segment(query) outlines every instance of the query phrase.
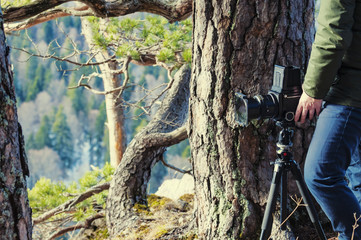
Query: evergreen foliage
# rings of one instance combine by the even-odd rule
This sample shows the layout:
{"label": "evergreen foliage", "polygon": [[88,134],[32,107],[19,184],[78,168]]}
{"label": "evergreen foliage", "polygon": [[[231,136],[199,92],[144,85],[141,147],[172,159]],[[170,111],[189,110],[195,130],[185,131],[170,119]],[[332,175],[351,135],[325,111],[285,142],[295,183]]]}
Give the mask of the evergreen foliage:
{"label": "evergreen foliage", "polygon": [[[72,103],[72,106],[77,115],[81,112],[87,113],[86,99],[84,95],[84,91],[86,91],[82,88],[78,89],[69,89],[67,92],[68,97],[69,97]],[[70,78],[69,85],[70,86],[76,86],[77,82],[77,74],[72,74]]]}
{"label": "evergreen foliage", "polygon": [[[37,217],[43,213],[62,204],[71,199],[76,195],[83,193],[86,190],[93,186],[110,181],[115,170],[107,162],[102,169],[98,168],[93,168],[93,170],[87,173],[76,182],[72,182],[71,184],[67,185],[61,182],[54,182],[49,179],[41,178],[32,189],[28,191],[30,204],[33,210],[33,217]],[[100,209],[105,209],[105,204],[107,195],[107,191],[104,191],[99,194],[93,196],[85,201],[78,204],[74,216],[77,221],[81,221],[85,219]],[[97,210],[92,205],[97,204]],[[54,218],[58,218],[64,215],[52,217]]]}
{"label": "evergreen foliage", "polygon": [[100,28],[99,19],[95,17],[87,17],[88,21],[92,24],[94,41],[99,47],[106,49],[110,46],[115,46],[114,50],[118,58],[130,57],[135,60],[141,60],[141,56],[150,52],[155,54],[158,61],[167,63],[178,64],[190,63],[191,59],[190,52],[192,33],[192,24],[190,19],[171,24],[163,17],[152,15],[148,15],[145,20],[138,19],[124,18],[120,20],[117,18],[112,18],[107,25],[105,31],[107,35],[100,34]]}
{"label": "evergreen foliage", "polygon": [[[51,21],[47,22],[45,22],[45,23],[41,25],[41,27],[38,32],[38,39],[42,39],[44,41],[48,44],[55,39],[57,38],[55,36],[53,22]],[[71,25],[70,25],[68,26],[73,26]]]}
{"label": "evergreen foliage", "polygon": [[34,149],[41,149],[45,147],[49,147],[50,148],[52,147],[51,134],[52,124],[50,118],[46,115],[42,118],[40,128],[36,134],[34,138]]}
{"label": "evergreen foliage", "polygon": [[35,141],[34,133],[31,133],[28,138],[27,138],[25,142],[25,146],[27,150],[30,149],[36,149],[37,147]]}
{"label": "evergreen foliage", "polygon": [[35,71],[35,74],[33,79],[29,82],[30,86],[28,88],[27,94],[26,101],[31,101],[35,99],[37,94],[42,91],[43,91],[46,85],[46,82],[50,81],[52,79],[46,79],[45,70],[43,66],[42,65],[38,65]]}
{"label": "evergreen foliage", "polygon": [[95,166],[102,166],[106,161],[106,155],[108,151],[103,141],[103,138],[107,129],[106,127],[105,129],[105,124],[107,119],[106,112],[106,107],[105,102],[104,100],[99,109],[99,114],[96,119],[94,129],[92,133],[89,133],[94,137],[91,141],[91,148],[92,150],[90,154],[92,155],[91,158],[92,159],[91,164]]}
{"label": "evergreen foliage", "polygon": [[73,138],[72,134],[66,119],[66,116],[63,111],[63,107],[61,106],[60,106],[55,116],[55,120],[52,126],[52,130],[53,138],[52,143],[53,141],[53,149],[57,152],[61,159],[63,163],[65,168],[70,168],[75,164],[73,158],[74,153]]}
{"label": "evergreen foliage", "polygon": [[[30,57],[19,51],[12,51],[15,74],[15,86],[19,105],[31,104],[31,109],[37,109],[44,101],[47,92],[51,98],[49,104],[52,108],[58,104],[64,104],[53,113],[39,111],[39,117],[33,117],[32,128],[26,135],[26,149],[37,153],[28,155],[39,156],[47,148],[54,150],[53,155],[60,155],[56,158],[65,177],[65,172],[76,165],[76,156],[87,156],[86,150],[89,149],[89,164],[100,167],[110,161],[109,142],[109,132],[105,126],[106,116],[104,97],[91,94],[83,88],[68,90],[64,96],[64,86],[75,86],[82,75],[89,75],[95,71],[99,71],[98,67],[83,67],[70,72],[66,70],[75,68],[71,64],[50,59],[43,61],[36,57]],[[141,19],[124,18],[120,19],[112,18],[106,26],[105,34],[99,34],[99,20],[95,18],[88,18],[93,24],[93,31],[97,44],[116,54],[119,62],[123,58],[130,57],[136,60],[141,60],[142,55],[148,53],[154,54],[159,62],[164,62],[172,66],[191,62],[191,20],[186,20],[178,23],[170,24],[163,18],[158,16],[148,16]],[[53,22],[47,22],[24,31],[20,31],[18,36],[8,36],[11,45],[37,53],[33,43],[37,44],[42,53],[62,57],[72,54],[75,46],[81,51],[86,49],[84,38],[75,34],[81,32],[81,18],[67,17],[59,19],[57,23]],[[167,71],[161,66],[147,67],[140,67],[130,63],[129,70],[131,83],[123,95],[124,100],[134,104],[134,99],[143,98],[144,89],[155,87],[155,81],[160,84],[167,80]],[[127,116],[127,130],[128,140],[145,126],[149,121],[148,116],[138,108],[130,109]],[[153,179],[150,184],[154,191],[168,170],[160,164],[153,171]],[[102,79],[95,77],[91,83],[92,87],[103,90]],[[88,60],[83,53],[71,59],[77,61],[84,62]],[[147,99],[136,104],[143,106],[147,105]],[[42,175],[34,172],[34,182]],[[70,129],[69,118],[76,127],[72,127],[73,135]],[[64,29],[64,34],[56,30],[58,26]],[[34,164],[40,159],[31,159]],[[43,98],[39,100],[39,93],[42,93]],[[23,1],[17,1],[11,4],[19,4]],[[129,121],[134,115],[136,120]],[[177,154],[181,154],[182,150],[177,150]],[[31,42],[26,36],[32,37]],[[89,145],[83,142],[88,141]]]}
{"label": "evergreen foliage", "polygon": [[5,8],[10,6],[15,7],[24,6],[32,2],[32,0],[3,0],[2,4],[3,8],[4,6]]}

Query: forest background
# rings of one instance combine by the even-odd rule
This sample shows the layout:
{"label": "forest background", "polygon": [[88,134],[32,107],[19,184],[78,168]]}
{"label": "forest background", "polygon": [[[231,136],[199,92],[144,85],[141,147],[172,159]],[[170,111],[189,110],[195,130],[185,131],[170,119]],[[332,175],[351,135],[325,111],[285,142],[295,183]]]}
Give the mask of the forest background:
{"label": "forest background", "polygon": [[[77,180],[87,172],[97,167],[102,168],[106,162],[109,162],[109,143],[104,96],[92,93],[84,88],[68,89],[75,86],[82,75],[88,75],[95,71],[99,72],[96,66],[91,66],[79,68],[67,62],[49,58],[43,58],[35,55],[51,56],[67,56],[73,53],[76,45],[78,51],[85,51],[89,49],[82,33],[80,17],[69,17],[46,22],[8,36],[8,44],[12,47],[11,55],[14,73],[19,119],[22,126],[26,144],[26,149],[31,174],[28,180],[28,186],[30,190],[40,178],[48,178],[54,181],[62,181],[68,183]],[[161,92],[159,86],[169,81],[166,70],[159,66],[142,66],[130,64],[129,68],[130,76],[130,81],[134,83],[133,87],[125,89],[123,100],[145,105]],[[127,143],[151,120],[151,115],[143,114],[141,109],[132,107],[124,110],[125,120],[124,128]],[[164,160],[180,168],[191,168],[188,160],[190,153],[188,140],[169,148]],[[155,167],[148,189],[148,193],[154,193],[165,179],[183,176],[173,170],[165,167],[160,161]],[[91,85],[100,91],[104,91],[102,81],[99,77],[95,77]],[[144,89],[155,89],[150,97],[139,103],[138,99],[143,99],[147,94]],[[144,19],[146,14],[135,14],[131,18]],[[151,113],[155,112],[157,108],[153,107]]]}
{"label": "forest background", "polygon": [[[39,131],[37,130],[33,131],[32,137],[30,132],[29,136],[25,136],[31,140],[34,139],[34,141],[30,141],[34,143],[34,146],[31,146],[27,148],[29,149],[33,148],[31,149],[39,150],[44,148],[44,146],[53,148],[53,151],[57,153],[61,161],[58,162],[60,162],[60,166],[61,166],[68,170],[66,171],[65,171],[64,175],[73,175],[66,172],[70,172],[70,170],[75,164],[73,166],[72,160],[71,162],[69,156],[73,156],[72,155],[74,152],[74,148],[68,147],[70,148],[65,148],[65,147],[61,149],[58,147],[56,148],[57,143],[64,139],[69,139],[70,134],[56,134],[57,132],[56,130],[58,129],[57,126],[64,126],[60,128],[63,129],[69,128],[70,130],[66,132],[71,132],[71,127],[68,122],[67,118],[63,117],[65,116],[69,117],[65,114],[64,115],[65,111],[66,113],[64,105],[63,107],[60,106],[59,108],[53,109],[53,113],[48,117],[44,118],[46,120],[42,121],[44,119],[42,118],[40,119],[39,117],[38,122],[40,122],[39,127],[39,129],[41,129],[40,125],[47,125],[48,127],[43,129],[50,129],[49,134],[44,134],[49,138],[42,138],[36,137],[43,135],[38,133]],[[199,216],[202,216],[202,211],[205,210],[204,212],[208,214],[209,212],[207,209],[208,204],[204,204],[205,208],[203,209],[201,205],[200,205],[198,213],[199,213]],[[26,96],[23,96],[23,101],[26,102],[33,100],[37,101],[36,100],[36,97],[34,100],[34,97],[30,95],[30,97],[27,93]],[[236,165],[232,165],[232,167],[236,167],[235,169],[235,173],[239,173],[238,171],[240,170],[242,166],[238,166],[238,164],[239,163],[243,163],[240,161],[235,164]],[[233,174],[231,177],[232,182],[233,180],[237,182],[238,183],[240,183],[239,178],[238,180],[239,175],[237,175]],[[248,132],[244,132],[240,135],[236,135],[237,137],[240,136],[245,136],[245,138],[247,138],[247,135],[249,140],[254,138],[254,136],[248,136],[247,133]],[[228,216],[227,214],[226,222],[232,222],[234,223],[235,221],[231,219],[233,215],[232,216]],[[217,159],[216,154],[216,153],[218,153],[213,151],[211,156],[213,156],[210,160],[212,160]],[[63,76],[67,75],[66,74],[63,70],[65,68],[63,68],[60,63],[60,67],[59,66],[56,68],[60,68]],[[239,227],[241,226],[238,226],[233,229],[235,229],[234,231],[232,230],[235,234],[239,233],[240,228]],[[35,139],[46,139],[50,141],[44,141],[41,143],[40,143],[41,141],[38,142],[41,144],[37,144],[38,141]],[[42,84],[37,85],[39,86],[34,86],[34,89],[38,88],[40,89],[44,87],[44,85]],[[240,201],[238,202],[233,202],[231,203],[236,203],[242,205],[247,203],[248,202]],[[199,158],[203,157],[201,155],[197,155],[193,156],[193,145],[192,150],[192,158],[194,158],[198,156]],[[222,199],[226,196],[221,195],[217,195],[216,197],[218,200],[218,198]],[[217,95],[217,99],[226,99],[224,97],[227,95],[223,95],[221,96],[223,97],[219,98],[220,96]],[[243,188],[238,188],[234,189],[234,188],[230,190],[235,190],[240,191],[245,189]],[[240,199],[243,199],[243,195],[240,195],[238,199],[236,196],[235,201],[236,201]],[[287,15],[287,17],[290,17],[292,18],[287,18],[285,19],[289,20],[293,18],[292,17],[297,17],[298,16],[293,16]],[[228,225],[222,224],[222,220],[226,220],[222,218],[220,222],[222,226],[232,226]],[[232,15],[232,16],[236,16],[231,14],[234,11],[225,11],[225,13],[228,13]],[[239,216],[237,215],[238,213],[237,208],[234,209],[236,214],[233,216]],[[228,141],[221,141],[218,143],[222,145],[220,146],[223,146],[223,143]],[[203,224],[203,223],[204,222],[200,221],[201,226],[207,226],[207,224]],[[62,142],[65,143],[71,143],[71,141],[66,140]],[[244,168],[247,169],[247,173],[248,175],[245,177],[249,177],[249,171],[248,169],[250,168]],[[201,124],[193,124],[196,126],[203,126],[206,124],[199,125]],[[67,128],[65,124],[59,124],[61,123],[65,123],[63,122],[68,123],[68,127]],[[206,148],[205,147],[206,152],[210,149],[212,150],[213,148],[208,148],[210,147]],[[202,168],[199,169],[203,170],[197,173],[201,174],[199,173],[205,173]],[[261,191],[257,189],[256,188],[257,193],[262,193],[262,189]],[[267,20],[267,19],[260,18],[260,19],[257,18],[257,20]],[[91,143],[89,146],[89,149],[91,149],[93,145]],[[19,109],[23,103],[22,104],[19,100]],[[50,146],[48,146],[43,142],[48,142]],[[304,57],[301,59],[306,59],[307,56],[301,55]],[[221,231],[219,234],[224,234],[225,231]],[[214,41],[213,43],[212,41],[212,46],[216,46]],[[266,72],[262,70],[264,68],[260,68],[261,73],[262,72]],[[203,203],[206,201],[198,201],[198,203]],[[216,209],[224,209],[221,207],[218,208],[218,204]],[[219,16],[216,14],[213,16],[216,18]],[[57,136],[63,136],[62,135],[67,136],[62,138]],[[270,65],[273,65],[273,63],[274,62],[270,61]],[[96,147],[94,149],[98,150],[101,148]],[[219,193],[219,191],[214,191],[215,194]],[[211,128],[207,129],[213,133]],[[204,59],[205,58],[206,58],[210,55],[205,55]],[[200,187],[202,187],[205,185],[199,184]],[[307,23],[312,23],[312,21],[307,21]],[[221,201],[220,202],[221,205],[225,202]],[[239,62],[241,63],[243,61],[236,61],[234,62]],[[68,84],[69,86],[69,81],[72,79],[68,79]],[[195,141],[196,143],[200,143],[200,141]],[[224,213],[222,212],[218,213],[222,215]],[[73,43],[70,43],[70,45],[74,46]],[[240,53],[243,51],[236,50]],[[197,165],[198,167],[201,166],[201,167],[204,165]],[[62,100],[57,100],[60,102],[62,102],[63,98]],[[196,113],[198,111],[193,111],[193,113]],[[247,150],[245,153],[245,157],[247,154]],[[218,173],[220,171],[215,171],[215,173]],[[201,67],[201,65],[197,66],[194,67]],[[76,143],[73,142],[73,147]],[[205,102],[208,103],[207,98]],[[212,164],[208,164],[207,166],[209,165],[213,166]],[[212,184],[210,184],[210,186],[215,186]],[[212,38],[212,40],[216,39],[217,38]],[[233,19],[235,20],[239,19],[237,18]],[[198,23],[198,21],[195,21],[195,23]],[[211,58],[214,60],[217,58]],[[143,106],[137,106],[141,108]],[[233,184],[228,185],[231,186],[233,186]],[[282,54],[281,52],[281,58],[283,55]],[[234,56],[239,56],[237,55],[231,55]],[[42,92],[40,91],[34,91],[37,92]],[[57,121],[56,120],[56,119],[61,119]],[[214,180],[216,178],[212,178],[211,181],[212,179]],[[217,210],[215,213],[218,214]],[[237,74],[233,76],[238,76]],[[236,155],[238,156],[236,157],[242,157],[240,156]],[[235,30],[232,26],[232,29]],[[277,39],[275,39],[276,41],[277,44]],[[199,50],[200,50],[200,48],[196,49]],[[198,62],[202,62],[200,61],[195,61]],[[83,123],[86,123],[84,120]],[[44,122],[44,124],[40,123],[43,122]],[[236,146],[241,146],[242,145],[238,145]],[[199,8],[197,9],[201,9],[203,8]],[[312,12],[314,11],[310,11],[308,12]],[[53,43],[55,42],[51,42],[49,43]],[[213,71],[211,68],[211,72]],[[236,81],[234,82],[238,82],[240,81]],[[29,86],[31,85],[33,84],[29,84]],[[58,89],[57,87],[54,89]],[[91,109],[93,108],[89,108],[87,109]],[[269,139],[270,141],[273,139]],[[237,150],[239,150],[238,147],[237,148]],[[77,150],[80,152],[78,148]],[[206,191],[204,192],[208,192],[210,191]],[[255,52],[251,52],[254,53],[255,55]],[[49,123],[50,121],[50,124],[46,124]],[[209,181],[209,178],[205,178],[208,179]],[[249,180],[251,179],[246,178]],[[197,14],[194,15],[197,16]],[[256,25],[255,25],[256,27],[258,26]],[[279,29],[282,30],[282,28]],[[213,51],[210,52],[213,53]],[[285,59],[288,60],[288,58]],[[226,78],[228,76],[227,74]],[[207,121],[208,123],[210,122],[208,121]],[[192,126],[192,124],[189,125]],[[232,138],[233,140],[235,139],[233,138]],[[213,147],[213,146],[214,145],[210,146]],[[222,164],[221,168],[223,166]],[[217,236],[218,233],[216,233]],[[314,4],[309,4],[312,5]],[[309,18],[310,19],[313,17]],[[284,18],[279,18],[282,19]],[[250,32],[253,33],[255,32]],[[72,48],[67,48],[70,49]],[[298,49],[300,48],[295,48]],[[228,58],[229,60],[229,55]],[[218,72],[220,73],[219,70]],[[202,79],[204,80],[203,77]],[[252,86],[254,85],[253,83]],[[32,127],[34,126],[33,124]],[[206,135],[207,136],[210,134]],[[103,145],[104,147],[104,142]],[[238,151],[241,152],[243,151]],[[203,156],[205,155],[204,153]],[[262,158],[257,158],[260,159]],[[208,162],[208,159],[206,159],[207,160]],[[215,165],[218,166],[217,164]],[[199,177],[198,180],[200,179]],[[224,178],[219,178],[222,179]],[[217,180],[216,182],[218,183]],[[199,192],[201,191],[196,191]],[[231,233],[230,231],[229,234]],[[280,9],[279,7],[278,9]],[[206,16],[208,16],[207,14]],[[277,24],[276,26],[278,26]],[[222,27],[221,25],[220,27]],[[257,29],[259,29],[258,27]],[[308,27],[307,29],[309,29]],[[199,33],[201,33],[200,31]],[[257,31],[256,33],[258,33]],[[305,40],[304,38],[303,40]],[[306,39],[308,40],[310,39]],[[30,42],[32,42],[31,40]],[[311,41],[307,41],[309,42]],[[272,44],[271,46],[273,46]],[[288,47],[287,49],[289,49]],[[252,50],[251,48],[250,50]],[[198,53],[197,51],[196,53]],[[287,54],[286,56],[288,56]],[[201,59],[203,59],[202,57]],[[294,60],[293,58],[292,60]],[[207,61],[206,63],[208,63]],[[35,70],[34,68],[33,70]],[[51,96],[53,96],[52,94]],[[68,95],[67,97],[69,97]],[[129,99],[131,99],[130,97]],[[45,102],[47,102],[46,100]],[[218,109],[217,107],[216,109]],[[95,119],[97,119],[96,117]],[[78,134],[77,136],[79,136]],[[64,146],[66,146],[65,144]],[[110,149],[112,149],[111,147]],[[214,162],[216,163],[218,162]],[[247,161],[246,163],[248,163]],[[221,170],[220,172],[222,172]],[[263,174],[262,176],[264,176]],[[215,203],[217,204],[217,202]],[[226,203],[228,203],[227,201]],[[257,203],[259,203],[258,201]],[[287,28],[288,30],[288,27]],[[56,123],[58,124],[55,124]],[[50,126],[52,127],[49,127]],[[243,135],[244,134],[246,135]],[[66,138],[67,137],[69,138]],[[193,140],[194,142],[194,139]],[[262,144],[262,141],[261,142]],[[247,212],[246,213],[247,215]],[[228,232],[227,233],[228,235]]]}

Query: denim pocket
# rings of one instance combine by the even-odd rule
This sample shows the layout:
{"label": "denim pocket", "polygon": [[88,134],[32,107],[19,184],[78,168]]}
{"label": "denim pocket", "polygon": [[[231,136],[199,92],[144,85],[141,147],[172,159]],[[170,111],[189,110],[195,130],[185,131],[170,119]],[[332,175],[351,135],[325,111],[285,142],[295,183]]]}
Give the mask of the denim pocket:
{"label": "denim pocket", "polygon": [[350,112],[352,109],[352,107],[341,105],[334,104],[326,102],[324,103],[324,107],[320,115],[320,118],[338,118],[346,116],[348,116]]}

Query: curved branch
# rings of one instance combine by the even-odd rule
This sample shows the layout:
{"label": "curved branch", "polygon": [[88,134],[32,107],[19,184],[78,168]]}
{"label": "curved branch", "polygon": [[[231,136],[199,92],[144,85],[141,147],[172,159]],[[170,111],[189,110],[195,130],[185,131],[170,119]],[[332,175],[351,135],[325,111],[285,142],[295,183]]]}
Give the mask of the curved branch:
{"label": "curved branch", "polygon": [[85,220],[84,222],[76,224],[76,225],[63,228],[57,231],[51,235],[48,239],[51,240],[56,239],[56,238],[61,236],[68,232],[69,232],[84,228],[88,228],[92,225],[90,224],[97,219],[102,218],[104,218],[105,214],[102,212],[100,212],[86,219]]}
{"label": "curved branch", "polygon": [[188,138],[187,130],[185,125],[176,129],[171,132],[165,133],[150,133],[144,136],[142,140],[142,141],[147,148],[158,147],[168,147],[178,143]]}
{"label": "curved branch", "polygon": [[146,195],[147,185],[151,174],[151,170],[155,163],[161,159],[166,147],[181,141],[187,137],[187,133],[184,126],[187,120],[188,114],[189,86],[190,70],[187,66],[183,66],[174,77],[175,80],[172,87],[168,91],[162,103],[154,117],[142,131],[137,134],[130,143],[124,153],[123,158],[116,170],[112,181],[107,200],[107,216],[108,226],[111,231],[110,235],[115,235],[136,218],[135,214],[132,208],[136,203],[146,204]]}
{"label": "curved branch", "polygon": [[164,166],[169,168],[173,170],[184,174],[188,174],[192,176],[193,176],[192,171],[193,170],[184,170],[179,168],[167,163],[164,159],[165,158],[161,157],[160,160]]}
{"label": "curved branch", "polygon": [[192,11],[192,0],[141,0],[137,1],[133,0],[76,0],[86,5],[78,8],[73,8],[57,7],[62,4],[73,1],[74,0],[37,0],[27,5],[19,7],[9,7],[5,9],[3,15],[5,23],[7,23],[6,31],[16,31],[22,29],[28,28],[37,24],[61,17],[68,16],[93,16],[105,18],[110,17],[117,17],[126,15],[137,12],[144,12],[153,13],[164,17],[171,22],[183,20],[190,16]]}
{"label": "curved branch", "polygon": [[94,186],[85,192],[81,194],[77,197],[68,201],[57,207],[49,211],[44,213],[40,216],[36,218],[33,219],[33,225],[39,224],[40,223],[64,211],[68,210],[77,204],[85,200],[90,197],[103,191],[109,189],[110,184],[111,183],[108,182]]}
{"label": "curved branch", "polygon": [[45,11],[34,16],[25,19],[20,21],[21,22],[16,21],[12,21],[11,19],[5,21],[5,31],[8,32],[17,31],[29,28],[38,24],[63,17],[72,16],[92,16],[95,14],[89,8],[89,6],[84,5],[84,6],[76,8],[64,8],[60,7]]}
{"label": "curved branch", "polygon": [[5,9],[3,9],[3,17],[5,22],[16,22],[24,20],[35,16],[44,12],[48,10],[56,7],[64,3],[72,1],[72,0],[36,0],[38,1],[34,1],[31,3],[23,6],[17,7],[9,7]]}

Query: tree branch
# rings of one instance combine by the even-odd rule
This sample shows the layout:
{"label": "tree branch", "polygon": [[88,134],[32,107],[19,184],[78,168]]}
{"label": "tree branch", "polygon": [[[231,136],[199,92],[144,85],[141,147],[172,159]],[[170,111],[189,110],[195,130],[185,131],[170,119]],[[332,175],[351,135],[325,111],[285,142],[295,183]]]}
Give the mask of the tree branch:
{"label": "tree branch", "polygon": [[44,213],[40,216],[36,218],[33,219],[33,225],[39,224],[40,223],[62,212],[67,211],[74,206],[90,197],[103,191],[109,189],[110,184],[111,183],[108,182],[101,184],[92,187],[85,192],[81,194],[77,197],[68,201],[57,207],[49,211]]}
{"label": "tree branch", "polygon": [[165,158],[161,157],[160,160],[164,166],[168,167],[169,168],[184,174],[188,174],[192,175],[192,170],[184,170],[179,168],[167,163],[164,159]]}
{"label": "tree branch", "polygon": [[38,24],[46,22],[51,20],[69,16],[92,16],[95,14],[94,13],[88,6],[84,5],[85,6],[74,8],[65,8],[59,7],[39,13],[39,14],[32,17],[27,18],[19,22],[18,21],[14,22],[13,23],[10,19],[9,21],[5,21],[5,31],[8,32],[17,31],[29,28]]}
{"label": "tree branch", "polygon": [[9,7],[4,10],[4,22],[10,25],[6,25],[6,32],[19,30],[31,27],[31,26],[57,18],[67,16],[93,16],[105,18],[122,16],[137,12],[144,12],[153,13],[164,17],[171,22],[183,20],[190,16],[192,11],[192,0],[141,0],[137,1],[131,0],[76,0],[86,5],[79,8],[67,8],[57,7],[62,4],[73,1],[74,0],[36,0],[29,4],[19,7]]}
{"label": "tree branch", "polygon": [[31,57],[37,57],[45,59],[53,59],[59,61],[67,62],[74,65],[81,67],[90,66],[95,66],[107,63],[111,61],[115,61],[116,60],[115,55],[113,55],[109,58],[101,62],[90,62],[91,59],[87,60],[88,61],[84,63],[80,62],[77,62],[69,59],[70,57],[74,57],[72,55],[64,57],[60,57],[56,56],[53,54],[50,55],[36,54],[30,52],[25,49],[21,49],[16,47],[11,47],[12,49],[17,50],[23,52],[27,54]]}
{"label": "tree branch", "polygon": [[97,219],[102,218],[105,216],[103,212],[100,212],[86,219],[83,223],[79,223],[73,226],[66,227],[59,230],[51,235],[48,239],[51,240],[63,235],[68,232],[83,228],[89,228],[92,222]]}
{"label": "tree branch", "polygon": [[5,9],[3,9],[3,17],[5,22],[16,22],[24,20],[35,16],[44,12],[48,10],[56,7],[64,3],[72,1],[73,0],[35,0],[37,1],[33,1],[29,4],[23,6],[17,7],[8,7]]}
{"label": "tree branch", "polygon": [[145,146],[149,148],[154,147],[166,147],[171,146],[180,142],[188,138],[186,127],[187,126],[182,126],[169,133],[151,133],[146,135],[142,140]]}

